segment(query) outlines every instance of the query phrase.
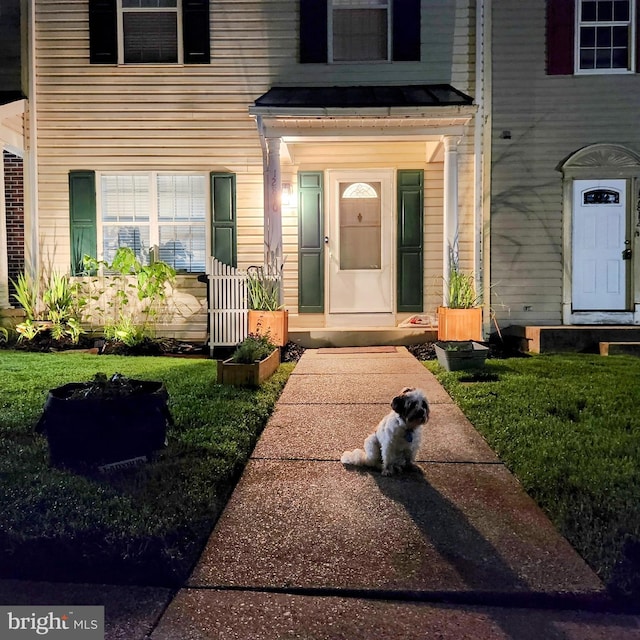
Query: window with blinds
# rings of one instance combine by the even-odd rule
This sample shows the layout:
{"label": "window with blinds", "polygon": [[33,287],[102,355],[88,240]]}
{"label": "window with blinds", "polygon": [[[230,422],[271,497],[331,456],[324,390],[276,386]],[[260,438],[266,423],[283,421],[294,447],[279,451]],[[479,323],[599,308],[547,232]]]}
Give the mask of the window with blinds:
{"label": "window with blinds", "polygon": [[121,0],[121,6],[122,58],[125,63],[175,63],[182,62],[180,52],[182,51],[180,21],[182,0]]}
{"label": "window with blinds", "polygon": [[157,247],[158,258],[182,272],[201,272],[205,271],[206,247],[206,228],[207,188],[206,177],[202,175],[173,175],[152,173],[148,174],[101,175],[98,224],[99,244],[102,248],[102,258],[110,263],[119,247],[132,248],[141,262],[148,264],[152,247]]}
{"label": "window with blinds", "polygon": [[330,31],[331,37],[330,47],[332,60],[336,62],[371,61],[386,61],[390,59],[390,21],[389,0],[332,0],[332,7],[330,15],[331,25]]}

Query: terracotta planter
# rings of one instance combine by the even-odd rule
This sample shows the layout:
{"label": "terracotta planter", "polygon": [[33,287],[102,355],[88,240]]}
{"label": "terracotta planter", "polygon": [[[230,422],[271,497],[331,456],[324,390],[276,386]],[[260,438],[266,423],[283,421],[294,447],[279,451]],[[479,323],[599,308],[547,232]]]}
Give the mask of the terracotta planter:
{"label": "terracotta planter", "polygon": [[147,456],[166,445],[166,426],[173,423],[167,406],[168,394],[162,382],[130,380],[136,390],[129,395],[109,397],[74,397],[76,392],[86,390],[91,383],[72,383],[50,390],[36,430],[47,437],[51,463],[70,467],[97,466]]}
{"label": "terracotta planter", "polygon": [[248,330],[250,334],[255,334],[263,336],[268,336],[270,341],[277,346],[284,346],[288,341],[288,310],[271,311],[257,310],[249,310],[248,315]]}
{"label": "terracotta planter", "polygon": [[273,374],[280,364],[280,349],[275,349],[268,357],[258,362],[249,364],[235,363],[230,359],[217,361],[217,383],[224,384],[240,386],[257,386]]}
{"label": "terracotta planter", "polygon": [[484,364],[489,352],[489,348],[474,341],[450,341],[446,342],[438,342],[434,345],[438,362],[442,366],[448,371],[475,369],[482,367]]}
{"label": "terracotta planter", "polygon": [[482,330],[482,309],[479,307],[468,309],[456,309],[445,307],[438,307],[438,340],[443,341],[458,341],[473,340],[480,341],[483,339]]}

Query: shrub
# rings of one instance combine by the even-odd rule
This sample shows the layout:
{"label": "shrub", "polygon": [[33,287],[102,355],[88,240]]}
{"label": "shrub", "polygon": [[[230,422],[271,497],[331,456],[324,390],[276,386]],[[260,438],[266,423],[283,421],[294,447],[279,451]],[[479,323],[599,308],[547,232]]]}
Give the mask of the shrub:
{"label": "shrub", "polygon": [[232,361],[238,363],[249,364],[260,361],[267,357],[276,349],[275,345],[271,343],[268,336],[262,336],[255,334],[250,334],[236,349],[232,356]]}

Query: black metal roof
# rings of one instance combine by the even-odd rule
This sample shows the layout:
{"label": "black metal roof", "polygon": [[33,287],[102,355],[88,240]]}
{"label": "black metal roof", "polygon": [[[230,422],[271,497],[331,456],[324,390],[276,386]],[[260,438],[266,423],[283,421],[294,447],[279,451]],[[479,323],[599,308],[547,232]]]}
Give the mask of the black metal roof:
{"label": "black metal roof", "polygon": [[24,94],[19,91],[0,91],[0,105],[8,104],[25,98]]}
{"label": "black metal roof", "polygon": [[463,106],[473,104],[473,98],[447,84],[432,85],[368,86],[300,87],[274,87],[255,101],[255,107],[276,108],[360,108],[383,107]]}

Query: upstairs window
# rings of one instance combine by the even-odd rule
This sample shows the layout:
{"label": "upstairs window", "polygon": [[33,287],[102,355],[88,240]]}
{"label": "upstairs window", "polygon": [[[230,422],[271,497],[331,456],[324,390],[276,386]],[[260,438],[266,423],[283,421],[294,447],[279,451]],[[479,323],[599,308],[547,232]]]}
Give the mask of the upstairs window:
{"label": "upstairs window", "polygon": [[300,63],[335,63],[401,61],[419,61],[421,44],[421,0],[299,0],[300,14]]}
{"label": "upstairs window", "polygon": [[546,31],[546,67],[548,75],[579,75],[635,72],[638,68],[638,57],[637,0],[547,0]]}
{"label": "upstairs window", "polygon": [[335,62],[366,61],[386,61],[390,59],[389,37],[390,27],[389,1],[385,0],[331,0],[330,27],[331,36],[329,46],[331,60]]}
{"label": "upstairs window", "polygon": [[98,64],[208,64],[210,60],[209,0],[89,0],[89,21],[90,63]]}
{"label": "upstairs window", "polygon": [[175,63],[182,62],[181,32],[179,22],[181,0],[120,0],[121,4],[119,18],[119,26],[122,35],[120,39],[122,50],[120,57],[124,63]]}
{"label": "upstairs window", "polygon": [[633,29],[631,0],[582,0],[579,2],[577,40],[576,72],[629,71],[633,69],[632,58],[632,37]]}

